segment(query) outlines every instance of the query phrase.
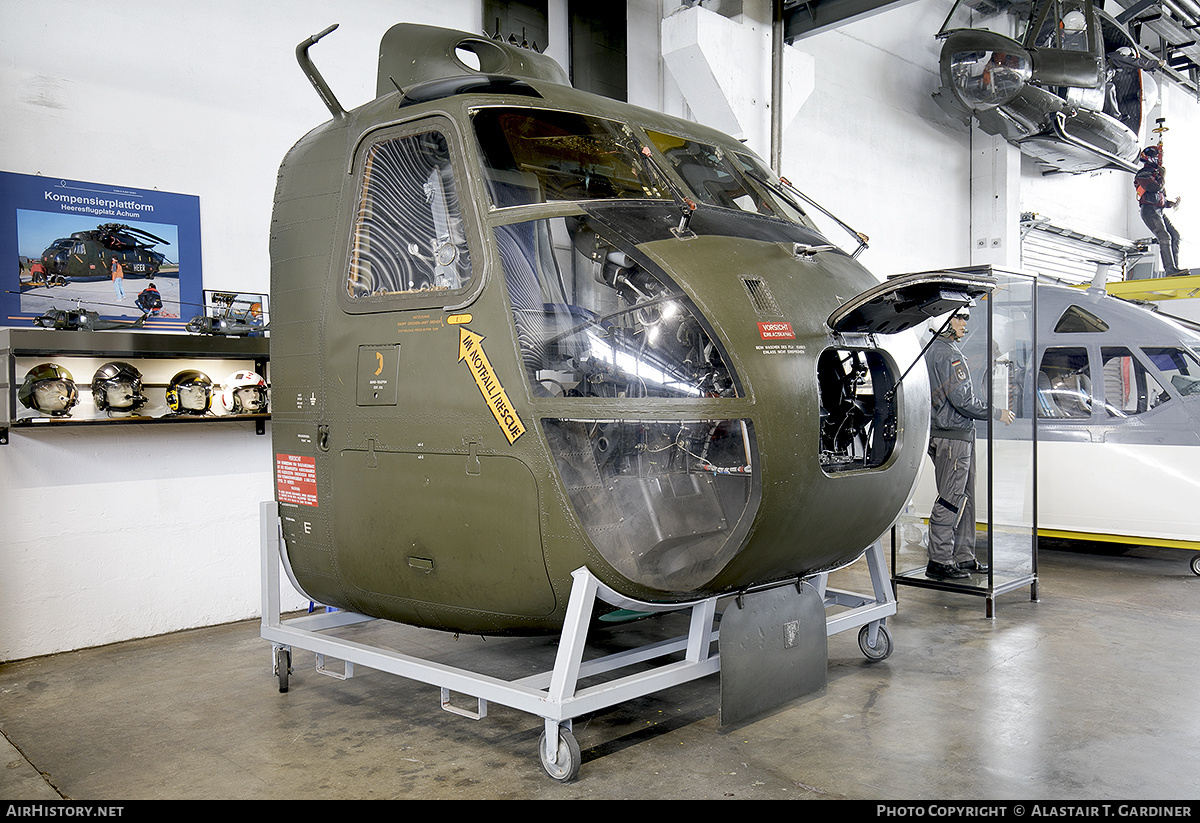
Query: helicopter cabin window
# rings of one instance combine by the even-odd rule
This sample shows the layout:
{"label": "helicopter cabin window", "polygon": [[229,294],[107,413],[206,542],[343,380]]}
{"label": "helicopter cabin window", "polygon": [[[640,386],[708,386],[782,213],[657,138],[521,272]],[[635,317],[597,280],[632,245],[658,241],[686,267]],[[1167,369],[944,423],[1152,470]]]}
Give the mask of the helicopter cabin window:
{"label": "helicopter cabin window", "polygon": [[1087,349],[1082,347],[1052,347],[1045,351],[1037,377],[1038,417],[1052,419],[1089,419],[1092,412],[1092,381]]}
{"label": "helicopter cabin window", "polygon": [[1045,0],[1049,5],[1036,36],[1034,45],[1040,48],[1049,48],[1073,51],[1088,51],[1090,47],[1088,34],[1089,22],[1086,13],[1087,5],[1081,0]]}
{"label": "helicopter cabin window", "polygon": [[1158,370],[1182,396],[1200,396],[1200,362],[1191,351],[1178,347],[1143,347],[1143,352]]}
{"label": "helicopter cabin window", "polygon": [[961,97],[973,107],[984,108],[998,105],[1008,102],[1020,91],[1032,75],[1032,61],[1025,55],[999,51],[974,49],[970,51],[956,52],[951,56],[949,71],[954,84]]}
{"label": "helicopter cabin window", "polygon": [[470,280],[471,265],[447,141],[443,135],[433,131],[384,140],[371,147],[364,164],[363,178],[352,236],[352,254],[346,290],[352,300],[392,295],[412,295],[455,291],[464,288]]}
{"label": "helicopter cabin window", "polygon": [[895,373],[881,352],[876,350],[826,349],[818,359],[817,371],[820,400],[819,461],[827,473],[877,468],[883,465],[891,455],[896,443],[897,427],[895,393],[896,381]]}
{"label": "helicopter cabin window", "polygon": [[496,245],[501,259],[524,368],[534,397],[629,398],[704,398],[741,396],[739,385],[713,333],[689,298],[649,261],[635,259],[604,234],[587,215],[517,222],[495,228]]}
{"label": "helicopter cabin window", "polygon": [[1107,323],[1095,315],[1073,304],[1062,314],[1053,329],[1055,333],[1098,333],[1108,331],[1109,327]]}
{"label": "helicopter cabin window", "polygon": [[1126,347],[1102,347],[1101,354],[1105,391],[1105,407],[1109,417],[1126,417],[1143,413],[1157,407],[1171,397],[1143,364]]}
{"label": "helicopter cabin window", "polygon": [[626,124],[571,112],[523,108],[491,107],[476,110],[471,114],[484,168],[484,176],[494,209],[540,203],[616,199],[672,199],[672,194],[650,159],[641,153],[641,146]]}

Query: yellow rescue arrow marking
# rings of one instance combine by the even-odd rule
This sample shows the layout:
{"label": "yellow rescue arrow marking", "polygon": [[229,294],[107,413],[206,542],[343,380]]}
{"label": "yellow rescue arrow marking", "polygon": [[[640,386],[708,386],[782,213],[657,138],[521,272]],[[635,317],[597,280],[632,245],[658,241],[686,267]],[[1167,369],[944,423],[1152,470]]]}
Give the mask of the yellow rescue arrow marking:
{"label": "yellow rescue arrow marking", "polygon": [[526,430],[521,422],[494,372],[481,344],[484,337],[471,331],[464,326],[460,326],[459,352],[458,362],[466,362],[480,391],[510,444],[514,443]]}

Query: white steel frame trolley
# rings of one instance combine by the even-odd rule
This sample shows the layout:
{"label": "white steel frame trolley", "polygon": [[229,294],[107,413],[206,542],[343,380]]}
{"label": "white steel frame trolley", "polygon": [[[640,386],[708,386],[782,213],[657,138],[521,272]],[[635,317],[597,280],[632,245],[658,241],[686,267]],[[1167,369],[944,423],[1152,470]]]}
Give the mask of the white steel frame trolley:
{"label": "white steel frame trolley", "polygon": [[[573,719],[721,671],[721,654],[711,646],[719,639],[718,597],[681,604],[654,604],[631,600],[604,585],[584,567],[575,571],[564,623],[552,670],[511,681],[327,634],[327,630],[378,619],[344,610],[281,618],[281,565],[291,579],[284,554],[276,502],[261,503],[262,606],[261,637],[271,642],[272,666],[281,692],[287,692],[293,648],[314,652],[318,672],[340,679],[351,678],[357,665],[440,687],[442,709],[474,720],[485,718],[489,701],[540,717],[545,721],[537,752],[543,769],[553,779],[565,783],[578,776],[582,752],[572,732]],[[788,585],[813,589],[826,609],[825,637],[859,627],[859,648],[871,662],[889,657],[894,647],[885,620],[896,613],[896,598],[888,577],[882,546],[877,542],[865,552],[874,594],[867,595],[827,588],[827,573]],[[643,612],[691,611],[688,634],[586,661],[583,657],[594,604],[598,600],[621,609]],[[478,709],[472,712],[450,704],[451,692],[477,698]],[[614,675],[623,668],[671,657],[653,667],[622,676]],[[580,679],[613,674],[613,678],[581,689]],[[339,673],[326,668],[326,657],[342,660],[345,668]],[[725,608],[734,608],[739,596],[732,596]]]}

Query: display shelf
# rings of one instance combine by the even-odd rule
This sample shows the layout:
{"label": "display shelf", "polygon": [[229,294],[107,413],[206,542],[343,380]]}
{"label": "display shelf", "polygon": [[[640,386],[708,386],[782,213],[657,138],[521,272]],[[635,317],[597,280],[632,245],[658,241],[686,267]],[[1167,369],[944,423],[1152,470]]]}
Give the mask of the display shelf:
{"label": "display shelf", "polygon": [[[0,355],[3,359],[0,387],[4,401],[0,406],[0,444],[8,443],[10,430],[51,429],[66,426],[98,426],[155,424],[200,425],[254,422],[256,434],[264,434],[269,411],[234,414],[224,409],[214,393],[209,414],[174,414],[166,398],[171,379],[183,370],[194,369],[206,374],[218,390],[227,376],[240,370],[252,371],[269,382],[269,340],[265,337],[234,337],[113,330],[109,331],[72,331],[8,328],[0,330]],[[67,414],[55,415],[29,408],[19,400],[19,392],[29,371],[42,364],[53,364],[70,372],[78,394],[77,402]],[[100,367],[112,361],[126,362],[142,373],[141,393],[148,399],[136,412],[125,414],[103,410],[92,395],[92,378]]]}

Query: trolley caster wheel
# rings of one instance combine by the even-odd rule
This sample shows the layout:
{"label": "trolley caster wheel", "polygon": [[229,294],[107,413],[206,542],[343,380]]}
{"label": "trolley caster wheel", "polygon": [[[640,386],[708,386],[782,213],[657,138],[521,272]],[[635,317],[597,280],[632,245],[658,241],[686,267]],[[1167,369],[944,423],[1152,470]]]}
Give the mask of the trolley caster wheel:
{"label": "trolley caster wheel", "polygon": [[1197,575],[1200,575],[1200,553],[1198,553],[1191,559],[1190,565],[1192,572]]}
{"label": "trolley caster wheel", "polygon": [[274,657],[274,664],[275,672],[278,678],[279,686],[279,692],[284,693],[288,692],[289,675],[291,672],[291,652],[290,648],[284,647],[276,647]]}
{"label": "trolley caster wheel", "polygon": [[858,638],[860,649],[866,658],[872,662],[881,661],[889,657],[893,650],[893,644],[890,632],[885,625],[879,625],[877,629],[875,646],[871,646],[869,640],[869,626],[862,626]]}
{"label": "trolley caster wheel", "polygon": [[544,771],[553,779],[562,783],[573,781],[578,774],[581,763],[581,752],[578,743],[571,732],[565,729],[559,729],[559,741],[556,762],[552,764],[547,762],[546,745],[546,734],[544,730],[539,739],[538,746],[539,758]]}

